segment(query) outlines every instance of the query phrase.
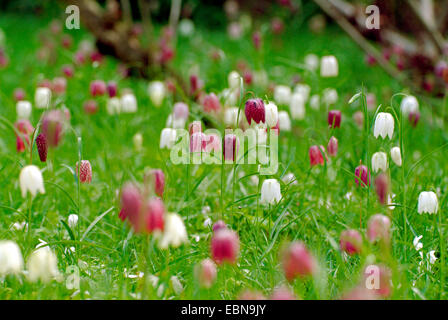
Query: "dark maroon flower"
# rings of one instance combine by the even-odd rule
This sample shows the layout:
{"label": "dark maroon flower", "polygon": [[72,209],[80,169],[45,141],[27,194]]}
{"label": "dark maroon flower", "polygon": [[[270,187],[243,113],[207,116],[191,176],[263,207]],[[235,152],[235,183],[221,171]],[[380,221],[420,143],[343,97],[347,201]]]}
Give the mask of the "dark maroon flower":
{"label": "dark maroon flower", "polygon": [[384,205],[387,203],[387,199],[389,187],[389,179],[386,173],[381,173],[376,177],[375,182],[375,189],[380,203]]}
{"label": "dark maroon flower", "polygon": [[110,98],[117,96],[116,95],[118,90],[116,82],[112,81],[109,81],[107,84],[107,92]]}
{"label": "dark maroon flower", "polygon": [[246,101],[245,106],[245,113],[247,120],[250,126],[252,119],[256,124],[261,123],[259,122],[265,123],[265,109],[264,104],[262,99],[256,98],[258,99],[250,99]]}
{"label": "dark maroon flower", "polygon": [[[357,185],[361,185],[361,187],[365,187],[370,185],[370,172],[368,172],[368,168],[364,165],[359,165],[355,170],[355,181]],[[361,184],[359,180],[359,178],[362,182]]]}
{"label": "dark maroon flower", "polygon": [[93,97],[98,96],[104,95],[106,92],[107,88],[105,82],[101,80],[95,80],[90,83],[90,92]]}
{"label": "dark maroon flower", "polygon": [[42,133],[40,133],[36,138],[36,146],[38,151],[39,157],[41,162],[46,162],[48,149],[47,140],[44,134]]}
{"label": "dark maroon flower", "polygon": [[420,112],[418,111],[414,111],[416,112],[410,112],[408,117],[409,121],[413,127],[416,127],[419,121],[420,117]]}
{"label": "dark maroon flower", "polygon": [[330,110],[328,113],[328,125],[333,128],[339,128],[341,123],[341,111],[337,110]]}

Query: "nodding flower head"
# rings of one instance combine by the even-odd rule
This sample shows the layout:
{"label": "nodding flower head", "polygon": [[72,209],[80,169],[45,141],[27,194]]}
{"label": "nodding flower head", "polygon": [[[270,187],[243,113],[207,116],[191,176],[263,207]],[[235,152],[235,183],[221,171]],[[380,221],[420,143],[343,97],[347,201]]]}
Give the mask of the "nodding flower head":
{"label": "nodding flower head", "polygon": [[337,155],[338,149],[338,140],[333,135],[330,139],[327,147],[328,153],[331,157],[335,157]]}
{"label": "nodding flower head", "polygon": [[389,139],[393,139],[392,138],[394,130],[394,119],[392,115],[390,113],[380,112],[377,116],[375,121],[374,128],[374,135],[377,139],[380,135],[384,140],[388,135]]}
{"label": "nodding flower head", "polygon": [[341,111],[337,110],[330,110],[328,113],[328,125],[332,128],[339,128],[341,124]]}
{"label": "nodding flower head", "polygon": [[223,228],[216,231],[213,236],[211,242],[211,253],[214,261],[219,264],[226,262],[233,264],[235,263],[239,252],[239,239],[237,233],[227,228]]}
{"label": "nodding flower head", "polygon": [[102,80],[95,80],[90,83],[90,93],[93,97],[97,96],[101,96],[105,94],[107,90],[107,88],[106,83]]}
{"label": "nodding flower head", "polygon": [[63,135],[64,125],[66,118],[62,111],[58,109],[46,112],[43,117],[42,122],[42,133],[46,136],[49,147],[57,147],[61,140]]}
{"label": "nodding flower head", "polygon": [[359,185],[362,187],[370,186],[370,173],[365,165],[360,164],[360,165],[355,168],[355,182],[359,187]]}
{"label": "nodding flower head", "polygon": [[165,210],[164,206],[163,201],[159,198],[154,197],[147,202],[145,210],[146,210],[145,219],[146,220],[145,229],[148,232],[155,232],[164,230],[164,216]]}
{"label": "nodding flower head", "polygon": [[212,228],[214,232],[215,232],[221,229],[226,229],[227,227],[227,226],[223,220],[219,220],[214,223]]}
{"label": "nodding flower head", "polygon": [[90,183],[92,179],[92,168],[90,162],[87,160],[81,160],[80,166],[78,162],[76,164],[76,171],[78,175],[80,183]]}
{"label": "nodding flower head", "polygon": [[317,264],[314,258],[303,243],[299,241],[295,241],[290,244],[283,250],[282,255],[282,264],[286,279],[290,281],[294,280],[297,277],[305,277],[313,275],[317,270]]}
{"label": "nodding flower head", "polygon": [[310,164],[311,166],[320,165],[324,165],[323,151],[322,150],[319,146],[314,145],[309,148],[309,152]]}
{"label": "nodding flower head", "polygon": [[107,84],[106,89],[108,94],[111,98],[116,96],[118,91],[118,87],[116,82],[112,81],[109,81]]}
{"label": "nodding flower head", "polygon": [[265,123],[265,107],[263,102],[262,99],[256,98],[258,99],[249,99],[245,104],[245,113],[247,120],[250,126],[252,119],[256,124],[261,123],[259,122]]}
{"label": "nodding flower head", "polygon": [[381,214],[376,214],[371,216],[368,222],[367,231],[367,237],[371,243],[380,240],[386,242],[384,243],[389,243],[390,239],[390,231],[391,223],[390,219],[386,216]]}
{"label": "nodding flower head", "polygon": [[375,182],[375,190],[377,194],[380,203],[384,205],[387,203],[388,194],[389,190],[389,180],[388,175],[383,172],[376,177]]}
{"label": "nodding flower head", "polygon": [[360,233],[356,230],[350,229],[351,230],[346,230],[341,233],[340,238],[340,249],[350,255],[352,255],[357,254],[361,252],[362,242],[362,237]]}
{"label": "nodding flower head", "polygon": [[123,188],[121,192],[121,205],[122,209],[120,213],[120,218],[123,220],[128,218],[130,222],[134,227],[134,229],[139,229],[140,221],[140,212],[143,206],[143,201],[142,196],[138,187],[131,183],[127,183]]}
{"label": "nodding flower head", "polygon": [[165,184],[165,176],[162,170],[160,169],[154,169],[149,172],[148,180],[149,179],[148,183],[150,183],[154,191],[157,196],[162,197],[164,192]]}
{"label": "nodding flower head", "polygon": [[215,93],[212,93],[205,95],[203,98],[202,104],[204,108],[204,111],[208,113],[217,112],[218,112],[221,110],[221,106],[220,102],[218,98]]}
{"label": "nodding flower head", "polygon": [[195,271],[195,275],[201,287],[208,288],[210,288],[213,284],[216,278],[217,272],[216,264],[210,259],[208,258],[203,260],[196,266]]}
{"label": "nodding flower head", "polygon": [[47,140],[45,134],[41,133],[36,137],[36,146],[38,151],[39,157],[41,162],[46,162],[47,158],[48,147]]}

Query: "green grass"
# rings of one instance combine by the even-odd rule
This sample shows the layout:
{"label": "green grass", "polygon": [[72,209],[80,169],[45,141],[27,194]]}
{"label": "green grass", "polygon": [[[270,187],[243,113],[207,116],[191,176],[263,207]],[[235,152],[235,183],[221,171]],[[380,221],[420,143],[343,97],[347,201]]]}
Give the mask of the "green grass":
{"label": "green grass", "polygon": [[[80,265],[81,287],[79,291],[66,289],[66,282],[29,283],[24,275],[0,280],[0,299],[129,299],[143,298],[184,299],[234,299],[245,289],[259,290],[268,296],[276,286],[286,283],[280,264],[279,251],[285,241],[302,240],[319,260],[324,281],[296,280],[290,286],[297,296],[306,299],[334,299],[357,284],[364,266],[375,256],[375,261],[385,263],[392,269],[394,288],[390,299],[446,299],[447,283],[446,275],[447,195],[447,133],[437,123],[433,110],[441,107],[420,102],[422,114],[418,128],[412,128],[406,120],[402,129],[404,148],[404,184],[401,170],[390,161],[391,189],[398,205],[393,211],[379,205],[372,185],[370,192],[356,187],[352,173],[361,160],[381,149],[388,153],[391,147],[399,144],[398,124],[392,140],[379,140],[357,128],[351,119],[353,112],[363,109],[359,102],[349,106],[347,100],[362,88],[376,94],[378,103],[385,107],[391,106],[398,113],[400,96],[391,101],[392,94],[408,91],[377,67],[366,67],[364,55],[352,41],[338,29],[331,27],[318,37],[295,21],[280,38],[265,37],[262,54],[254,50],[249,35],[239,41],[232,41],[221,31],[199,29],[197,39],[179,39],[174,66],[186,79],[190,69],[198,66],[207,91],[218,92],[225,88],[228,74],[242,58],[252,69],[264,68],[273,82],[290,85],[293,75],[298,74],[312,86],[312,94],[331,86],[338,89],[339,101],[335,107],[343,112],[342,128],[332,131],[327,128],[327,110],[315,111],[308,107],[305,120],[295,122],[292,133],[281,132],[280,139],[278,180],[287,172],[294,172],[298,185],[282,185],[283,200],[274,208],[257,211],[257,187],[249,177],[237,179],[234,212],[232,217],[232,168],[227,166],[223,198],[225,207],[224,218],[240,236],[241,249],[237,266],[219,266],[217,282],[208,290],[199,288],[194,278],[193,267],[209,255],[211,228],[202,226],[206,217],[201,212],[204,206],[210,206],[209,216],[214,221],[222,217],[220,166],[191,166],[187,182],[186,166],[175,166],[169,160],[169,152],[159,149],[159,138],[174,101],[169,97],[160,109],[153,106],[146,93],[147,82],[143,80],[119,79],[116,61],[108,57],[100,68],[84,66],[76,70],[74,78],[69,80],[64,102],[71,112],[71,125],[75,131],[67,131],[61,146],[50,152],[49,157],[54,163],[54,172],[39,162],[36,148],[33,152],[33,163],[43,169],[46,194],[37,196],[32,203],[32,235],[11,229],[12,223],[24,221],[29,202],[21,197],[18,178],[21,168],[28,163],[28,154],[16,154],[14,133],[0,123],[0,239],[14,240],[19,244],[25,259],[42,238],[57,254],[59,270],[64,274],[69,266]],[[160,250],[150,238],[135,234],[118,218],[119,204],[118,192],[126,181],[142,182],[145,168],[160,168],[164,170],[167,182],[164,198],[166,209],[184,216],[190,242],[177,249]],[[7,37],[7,49],[11,62],[8,68],[0,71],[0,115],[13,123],[16,117],[12,94],[15,87],[23,87],[32,102],[36,84],[41,79],[59,75],[62,65],[69,62],[73,51],[59,49],[57,60],[50,64],[39,62],[35,57],[39,45],[37,33],[48,21],[32,17],[22,18],[12,15],[1,15],[0,24]],[[138,113],[129,115],[109,116],[102,101],[101,110],[91,117],[83,113],[82,104],[89,96],[88,84],[95,79],[118,80],[120,89],[131,87],[138,99]],[[362,255],[343,259],[338,246],[340,232],[348,228],[358,229],[364,235],[368,218],[375,213],[388,214],[392,221],[391,256],[365,240]],[[307,53],[334,54],[339,60],[339,77],[335,80],[323,80],[292,65],[301,62]],[[323,168],[309,168],[308,148],[313,144],[326,145],[332,134],[339,139],[339,155]],[[91,185],[80,185],[80,200],[76,178],[66,166],[73,168],[78,158],[77,136],[82,137],[82,158],[90,160],[94,172]],[[415,235],[423,235],[423,251],[435,250],[443,253],[431,270],[418,271],[419,256],[412,243]],[[424,190],[437,190],[439,195],[439,213],[434,216],[417,214],[418,193]],[[149,252],[149,273],[158,276],[166,288],[161,296],[141,278],[133,279],[124,276],[125,268],[130,275],[146,271],[145,249]],[[79,212],[79,227],[71,237],[63,223],[70,214]],[[208,58],[209,50],[214,47],[222,49],[226,57],[215,64]],[[144,135],[144,149],[138,153],[133,148],[132,137],[138,131]],[[178,276],[184,288],[182,294],[175,294],[170,281],[170,276]],[[238,178],[257,172],[255,166],[240,166],[237,171]],[[403,219],[403,191],[406,195],[407,219],[405,234]],[[66,30],[79,42],[87,32]],[[272,98],[271,93],[249,88],[256,96]],[[35,126],[42,112],[33,108],[32,122]],[[189,102],[191,113],[200,115],[199,107]],[[374,111],[369,111],[369,123],[373,121]],[[344,197],[350,191],[352,196],[351,202]],[[72,246],[76,247],[75,253],[66,250]],[[417,290],[411,289],[414,279]]]}

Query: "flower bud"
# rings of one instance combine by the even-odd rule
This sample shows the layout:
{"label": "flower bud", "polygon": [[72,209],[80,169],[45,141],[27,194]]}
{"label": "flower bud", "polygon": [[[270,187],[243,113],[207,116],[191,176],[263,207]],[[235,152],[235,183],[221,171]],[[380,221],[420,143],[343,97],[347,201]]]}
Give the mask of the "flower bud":
{"label": "flower bud", "polygon": [[92,170],[90,162],[87,160],[81,160],[81,162],[80,167],[77,161],[76,166],[76,171],[78,175],[80,183],[90,183],[92,178]]}
{"label": "flower bud", "polygon": [[17,88],[14,90],[13,97],[14,95],[14,100],[17,102],[25,99],[26,94],[24,90],[21,88]]}
{"label": "flower bud", "polygon": [[362,237],[360,233],[356,230],[350,229],[351,230],[346,230],[341,233],[340,238],[340,249],[350,255],[352,255],[357,254],[361,252],[362,244]]}
{"label": "flower bud", "polygon": [[231,264],[235,263],[238,255],[239,249],[239,239],[237,233],[227,228],[223,228],[216,231],[213,236],[211,242],[211,252],[213,259],[217,264],[221,264],[227,262]]}

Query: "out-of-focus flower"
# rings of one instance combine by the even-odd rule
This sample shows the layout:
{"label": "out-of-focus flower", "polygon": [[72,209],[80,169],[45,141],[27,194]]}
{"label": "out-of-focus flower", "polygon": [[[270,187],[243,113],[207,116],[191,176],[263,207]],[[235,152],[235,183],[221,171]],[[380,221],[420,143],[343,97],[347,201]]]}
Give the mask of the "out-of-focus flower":
{"label": "out-of-focus flower", "polygon": [[150,232],[162,232],[165,226],[164,223],[164,219],[165,209],[162,199],[154,197],[150,199],[147,203],[146,207],[145,220],[145,231]]}
{"label": "out-of-focus flower", "polygon": [[47,158],[48,146],[46,136],[42,133],[40,133],[36,138],[36,145],[38,152],[39,157],[41,162],[46,162]]}
{"label": "out-of-focus flower", "polygon": [[355,183],[359,186],[363,187],[367,187],[370,186],[370,173],[368,169],[365,165],[360,164],[360,165],[355,168]]}
{"label": "out-of-focus flower", "polygon": [[218,220],[218,221],[214,223],[212,228],[214,232],[215,232],[221,229],[226,229],[227,227],[227,226],[223,220]]}
{"label": "out-of-focus flower", "polygon": [[309,85],[302,83],[298,83],[294,88],[294,92],[302,95],[305,101],[306,101],[310,98],[309,97],[311,91],[311,87]]}
{"label": "out-of-focus flower", "polygon": [[160,107],[165,97],[166,93],[166,91],[164,83],[160,81],[153,81],[149,83],[148,88],[148,94],[152,102],[156,107]]}
{"label": "out-of-focus flower", "polygon": [[391,157],[393,161],[397,166],[401,166],[402,164],[401,152],[399,147],[392,147],[390,151]]}
{"label": "out-of-focus flower", "polygon": [[312,109],[315,110],[319,110],[320,104],[320,99],[319,95],[315,94],[316,95],[312,95],[310,98],[309,104]]}
{"label": "out-of-focus flower", "polygon": [[51,100],[51,91],[49,88],[45,87],[38,87],[35,92],[35,104],[36,108],[41,109],[45,109],[49,107]]}
{"label": "out-of-focus flower", "polygon": [[338,100],[338,94],[335,88],[326,88],[323,92],[322,99],[324,103],[328,105],[332,105],[336,103]]}
{"label": "out-of-focus flower", "polygon": [[297,277],[306,277],[314,274],[317,270],[317,264],[314,258],[303,243],[299,241],[295,241],[290,244],[283,250],[282,255],[282,265],[285,276],[288,281],[293,281]]}
{"label": "out-of-focus flower", "polygon": [[113,81],[109,81],[107,84],[106,89],[108,94],[110,98],[117,96],[117,95],[118,90],[117,83]]}
{"label": "out-of-focus flower", "polygon": [[67,82],[66,78],[62,77],[57,77],[53,79],[52,86],[52,91],[56,94],[64,94],[66,90]]}
{"label": "out-of-focus flower", "polygon": [[109,115],[119,114],[120,113],[122,109],[121,102],[120,98],[116,97],[112,97],[107,100],[106,108]]}
{"label": "out-of-focus flower", "polygon": [[24,90],[21,88],[16,88],[13,93],[14,100],[17,102],[18,102],[25,99],[26,94]]}
{"label": "out-of-focus flower", "polygon": [[136,151],[139,152],[142,150],[143,142],[143,136],[142,134],[138,132],[133,137],[133,144]]}
{"label": "out-of-focus flower", "polygon": [[381,214],[372,215],[368,221],[367,232],[367,237],[371,243],[381,239],[383,241],[388,244],[390,240],[390,233],[391,223],[390,219],[386,216]]}
{"label": "out-of-focus flower", "polygon": [[356,125],[357,125],[359,129],[362,129],[364,124],[364,113],[361,111],[356,111],[353,115],[353,120],[354,120]]}
{"label": "out-of-focus flower", "polygon": [[240,79],[241,77],[237,71],[233,71],[229,73],[228,78],[228,85],[230,89],[239,89],[240,85]]}
{"label": "out-of-focus flower", "polygon": [[417,112],[410,112],[408,116],[408,119],[412,126],[415,127],[416,127],[419,121],[420,117],[420,112],[416,111]]}
{"label": "out-of-focus flower", "polygon": [[324,159],[322,153],[322,151],[318,146],[314,145],[309,148],[309,152],[310,164],[311,166],[320,165],[324,165]]}
{"label": "out-of-focus flower", "polygon": [[338,139],[333,136],[332,136],[329,141],[327,146],[328,154],[333,157],[334,157],[337,155],[338,149]]}
{"label": "out-of-focus flower", "polygon": [[372,155],[372,169],[374,172],[378,172],[379,170],[386,171],[388,166],[387,159],[387,154],[384,152],[377,152]]}
{"label": "out-of-focus flower", "polygon": [[345,230],[341,233],[340,238],[340,246],[341,250],[351,255],[357,254],[361,252],[362,242],[362,237],[360,233],[356,230],[352,229],[348,229],[350,230]]}
{"label": "out-of-focus flower", "polygon": [[98,105],[96,101],[94,100],[89,100],[84,103],[83,108],[86,114],[95,114],[98,110]]}
{"label": "out-of-focus flower", "polygon": [[138,187],[131,183],[127,183],[122,189],[121,194],[121,207],[120,218],[123,220],[128,218],[131,223],[138,232],[142,223],[140,216],[140,212],[143,206],[143,201],[142,196]]}
{"label": "out-of-focus flower", "polygon": [[274,89],[274,99],[277,104],[282,105],[289,105],[291,101],[291,89],[289,86],[281,85],[277,85]]}
{"label": "out-of-focus flower", "polygon": [[60,275],[57,265],[57,258],[53,251],[47,246],[41,247],[36,250],[32,252],[27,261],[28,277],[30,281],[35,282],[39,280],[43,282],[48,282],[53,279],[59,279]]}
{"label": "out-of-focus flower", "polygon": [[217,270],[216,265],[211,259],[208,258],[203,260],[195,267],[195,275],[201,287],[208,288],[210,288],[213,284],[216,278],[217,274]]}
{"label": "out-of-focus flower", "polygon": [[431,191],[422,191],[419,196],[418,201],[418,212],[419,214],[424,213],[433,214],[437,213],[438,209],[438,201],[436,193],[435,193]]}
{"label": "out-of-focus flower", "polygon": [[410,95],[403,98],[403,100],[401,102],[401,111],[404,116],[408,116],[411,113],[415,113],[419,111],[419,105],[418,101],[414,96]]}
{"label": "out-of-focus flower", "polygon": [[16,105],[16,111],[18,119],[29,119],[30,115],[31,115],[32,107],[31,103],[29,101],[21,100],[22,101],[18,101]]}
{"label": "out-of-focus flower", "polygon": [[[383,265],[370,265],[365,268],[364,273],[364,279],[365,283],[363,284],[367,287],[369,291],[373,292],[376,296],[378,296],[385,298],[391,295],[391,274],[391,270]],[[369,280],[374,282],[368,283]],[[375,283],[375,281],[379,281],[379,283]]]}
{"label": "out-of-focus flower", "polygon": [[300,93],[293,93],[290,99],[290,104],[289,104],[291,116],[293,119],[300,120],[304,120],[306,111],[305,106],[305,101],[304,96]]}
{"label": "out-of-focus flower", "polygon": [[237,234],[232,230],[226,228],[222,228],[214,232],[211,242],[211,254],[214,260],[217,264],[221,264],[227,262],[231,264],[235,264],[239,251],[239,239]]}
{"label": "out-of-focus flower", "polygon": [[339,128],[341,123],[341,111],[337,110],[330,110],[328,113],[328,125],[333,128]]}
{"label": "out-of-focus flower", "polygon": [[45,136],[49,147],[57,147],[61,141],[64,131],[64,124],[66,120],[65,116],[61,110],[55,109],[56,110],[51,110],[45,113],[42,119],[42,132]]}
{"label": "out-of-focus flower", "polygon": [[190,152],[199,153],[201,153],[205,148],[207,142],[207,138],[205,134],[199,131],[200,132],[194,132],[190,137]]}
{"label": "out-of-focus flower", "polygon": [[76,164],[76,172],[79,178],[79,181],[82,183],[90,183],[92,179],[92,170],[90,162],[87,160],[81,160],[81,164],[79,165],[78,161]]}
{"label": "out-of-focus flower", "polygon": [[[21,133],[21,135],[16,134],[17,150],[19,152],[24,152],[25,150],[25,142],[29,147],[30,143],[30,135],[33,133],[34,129],[29,120],[25,119],[19,119],[15,124],[15,129],[16,127],[17,131]],[[23,141],[24,138],[25,141]]]}
{"label": "out-of-focus flower", "polygon": [[70,214],[67,221],[68,221],[68,226],[73,229],[74,228],[77,226],[78,220],[79,218],[77,214]]}
{"label": "out-of-focus flower", "polygon": [[23,269],[23,258],[19,246],[13,241],[8,240],[0,241],[0,276],[3,277],[10,274],[19,274]]}
{"label": "out-of-focus flower", "polygon": [[221,106],[220,102],[218,98],[214,93],[210,93],[210,94],[204,96],[203,98],[203,102],[202,102],[204,109],[205,112],[210,113],[214,112],[218,112],[221,110]]}
{"label": "out-of-focus flower", "polygon": [[176,102],[173,107],[172,120],[172,124],[173,128],[177,129],[181,129],[184,128],[189,116],[189,109],[187,104],[183,102]]}
{"label": "out-of-focus flower", "polygon": [[102,80],[95,80],[90,83],[90,93],[93,97],[105,95],[107,88],[106,83]]}
{"label": "out-of-focus flower", "polygon": [[261,189],[261,197],[260,202],[263,204],[274,204],[280,202],[282,197],[281,192],[281,190],[279,182],[275,179],[266,179],[265,181],[264,179]]}
{"label": "out-of-focus flower", "polygon": [[171,149],[174,145],[176,141],[176,130],[171,128],[164,128],[161,133],[160,142],[160,149],[165,149],[163,148]]}
{"label": "out-of-focus flower", "polygon": [[19,179],[22,196],[24,198],[29,190],[32,197],[36,196],[37,192],[44,194],[45,192],[42,174],[38,167],[33,165],[30,165],[23,167],[20,173]]}
{"label": "out-of-focus flower", "polygon": [[180,20],[178,27],[180,35],[186,37],[190,37],[194,34],[195,28],[195,26],[192,20],[184,18],[185,19]]}
{"label": "out-of-focus flower", "polygon": [[377,194],[379,200],[381,204],[385,205],[387,203],[389,190],[389,179],[387,175],[383,172],[376,177],[375,182],[375,190]]}
{"label": "out-of-focus flower", "polygon": [[165,250],[169,246],[175,247],[179,247],[183,243],[187,242],[187,232],[184,224],[181,217],[177,214],[173,213],[165,214],[165,224],[163,233],[159,239],[159,247]]}
{"label": "out-of-focus flower", "polygon": [[287,132],[291,131],[291,121],[289,115],[287,111],[279,111],[278,115],[278,119],[279,125],[280,130]]}
{"label": "out-of-focus flower", "polygon": [[374,134],[375,138],[379,138],[377,137],[380,136],[384,139],[388,136],[390,140],[391,139],[393,134],[394,128],[394,121],[393,117],[390,113],[380,112],[377,116],[375,121],[374,128]]}
{"label": "out-of-focus flower", "polygon": [[162,197],[164,192],[165,184],[165,176],[162,170],[160,169],[154,169],[149,172],[150,181],[151,185],[156,194],[160,197]]}
{"label": "out-of-focus flower", "polygon": [[259,124],[260,122],[265,123],[265,106],[262,99],[256,98],[258,99],[250,99],[246,101],[245,106],[245,112],[246,118],[250,126],[252,119],[255,123]]}
{"label": "out-of-focus flower", "polygon": [[315,71],[318,69],[319,65],[319,58],[317,55],[313,54],[309,54],[305,56],[305,61],[304,59],[305,64],[309,70],[314,71]]}
{"label": "out-of-focus flower", "polygon": [[297,300],[297,298],[292,291],[285,286],[282,286],[275,288],[270,298],[272,300]]}
{"label": "out-of-focus flower", "polygon": [[125,93],[121,98],[121,111],[125,113],[133,113],[137,112],[137,108],[138,108],[137,104],[137,100],[134,94],[130,93]]}
{"label": "out-of-focus flower", "polygon": [[338,75],[338,62],[335,56],[323,56],[321,59],[321,64],[320,69],[321,77],[337,77]]}

